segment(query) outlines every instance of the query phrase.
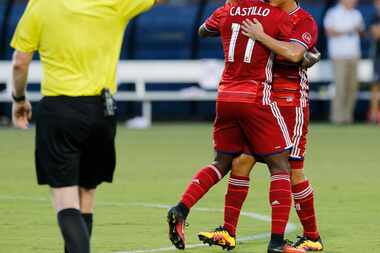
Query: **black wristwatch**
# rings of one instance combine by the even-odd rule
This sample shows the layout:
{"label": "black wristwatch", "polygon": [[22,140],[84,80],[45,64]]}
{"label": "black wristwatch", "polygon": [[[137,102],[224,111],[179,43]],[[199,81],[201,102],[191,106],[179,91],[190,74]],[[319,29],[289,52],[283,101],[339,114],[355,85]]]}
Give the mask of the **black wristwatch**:
{"label": "black wristwatch", "polygon": [[12,92],[12,98],[14,102],[22,102],[26,100],[26,96],[25,95],[21,96],[15,96]]}

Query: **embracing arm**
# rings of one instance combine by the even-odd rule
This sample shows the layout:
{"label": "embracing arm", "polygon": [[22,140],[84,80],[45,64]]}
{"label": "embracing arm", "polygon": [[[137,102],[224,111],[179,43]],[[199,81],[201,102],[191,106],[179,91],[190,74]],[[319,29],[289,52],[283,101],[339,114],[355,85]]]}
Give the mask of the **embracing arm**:
{"label": "embracing arm", "polygon": [[264,36],[259,39],[258,40],[276,54],[281,56],[288,60],[289,61],[295,63],[302,61],[306,52],[306,48],[299,44],[295,42],[288,42],[277,40],[265,34]]}
{"label": "embracing arm", "polygon": [[298,63],[302,61],[307,50],[305,47],[298,43],[294,42],[287,42],[278,40],[266,34],[260,22],[254,18],[253,22],[248,19],[243,22],[243,34],[247,36],[260,42],[276,54],[281,56],[285,58],[289,61],[294,63]]}

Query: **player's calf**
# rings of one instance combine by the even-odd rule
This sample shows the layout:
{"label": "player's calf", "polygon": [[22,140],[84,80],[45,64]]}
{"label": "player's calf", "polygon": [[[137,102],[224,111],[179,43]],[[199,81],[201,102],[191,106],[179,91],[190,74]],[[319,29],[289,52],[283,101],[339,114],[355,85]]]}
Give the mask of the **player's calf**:
{"label": "player's calf", "polygon": [[314,191],[310,183],[306,178],[302,169],[292,169],[292,192],[296,211],[303,228],[304,232],[302,237],[298,237],[298,246],[306,242],[306,244],[311,245],[311,247],[305,247],[307,248],[311,248],[318,251],[324,248],[321,242],[319,242],[320,236],[317,224],[316,213],[314,203]]}
{"label": "player's calf", "polygon": [[233,157],[233,155],[220,153],[218,152],[214,162],[210,165],[202,169],[195,174],[183,195],[178,205],[169,210],[167,219],[169,227],[169,238],[177,249],[185,249],[185,234],[184,229],[185,221],[190,210],[209,190],[211,188],[220,181],[231,168]]}
{"label": "player's calf", "polygon": [[272,208],[272,229],[271,240],[268,247],[268,253],[282,252],[286,248],[292,247],[284,242],[284,235],[287,223],[288,223],[291,206],[291,186],[289,170],[290,170],[290,166],[288,160],[289,152],[283,152],[283,153],[266,157],[264,158],[269,168],[271,174],[270,193],[270,204]]}

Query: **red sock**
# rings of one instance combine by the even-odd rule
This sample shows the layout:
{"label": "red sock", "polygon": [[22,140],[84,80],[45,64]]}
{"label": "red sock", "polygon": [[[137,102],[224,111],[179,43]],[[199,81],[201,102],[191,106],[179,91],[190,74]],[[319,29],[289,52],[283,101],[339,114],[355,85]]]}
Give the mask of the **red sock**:
{"label": "red sock", "polygon": [[314,205],[314,195],[313,190],[308,180],[303,182],[292,187],[293,197],[295,203],[295,207],[299,218],[303,226],[304,230],[304,236],[308,237],[308,238],[313,240],[317,240],[320,236],[317,226],[315,210]]}
{"label": "red sock", "polygon": [[291,188],[290,177],[288,173],[280,173],[278,174],[273,174],[271,178],[270,191],[270,201],[272,208],[272,234],[284,235],[287,224],[288,223],[292,200],[291,197]]}
{"label": "red sock", "polygon": [[220,181],[223,177],[219,170],[213,165],[210,165],[197,172],[197,174],[193,177],[192,181],[188,186],[185,192],[182,196],[181,202],[189,209],[193,207],[209,190],[213,186]]}
{"label": "red sock", "polygon": [[236,237],[236,229],[238,222],[242,206],[248,194],[249,188],[249,177],[242,177],[231,175],[229,179],[228,189],[225,196],[224,219],[224,228],[228,231],[230,235]]}

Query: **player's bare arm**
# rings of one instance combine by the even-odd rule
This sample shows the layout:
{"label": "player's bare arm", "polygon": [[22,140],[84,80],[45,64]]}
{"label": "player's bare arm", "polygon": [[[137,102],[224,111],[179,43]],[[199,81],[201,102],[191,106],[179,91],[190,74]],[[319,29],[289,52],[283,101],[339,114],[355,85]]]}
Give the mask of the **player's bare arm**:
{"label": "player's bare arm", "polygon": [[27,53],[21,52],[16,50],[13,56],[12,69],[12,75],[13,99],[14,99],[12,111],[13,124],[17,127],[25,129],[27,128],[32,115],[31,105],[29,101],[25,98],[26,88],[29,66],[31,62],[33,57],[33,53]]}
{"label": "player's bare arm", "polygon": [[246,19],[243,23],[243,33],[244,35],[262,43],[263,44],[276,54],[281,56],[294,63],[298,63],[302,61],[306,52],[306,48],[298,43],[281,41],[274,38],[265,33],[264,29],[261,23],[256,19],[252,20]]}
{"label": "player's bare arm", "polygon": [[306,51],[306,48],[299,44],[295,42],[288,42],[277,40],[269,36],[265,33],[261,24],[256,20],[253,21],[248,20],[243,23],[243,33],[247,36],[255,39],[259,41],[276,53],[295,63],[300,63],[301,67],[305,69],[310,68],[320,61],[321,57],[321,53],[315,48],[309,51]]}

